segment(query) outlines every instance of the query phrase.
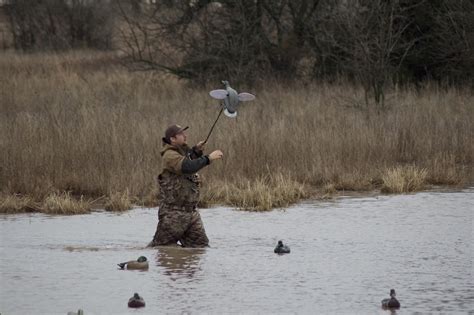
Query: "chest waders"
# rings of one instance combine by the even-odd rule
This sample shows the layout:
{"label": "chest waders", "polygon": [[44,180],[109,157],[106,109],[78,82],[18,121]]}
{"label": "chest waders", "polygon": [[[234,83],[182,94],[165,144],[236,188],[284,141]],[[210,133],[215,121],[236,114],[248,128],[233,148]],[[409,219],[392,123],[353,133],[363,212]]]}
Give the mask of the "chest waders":
{"label": "chest waders", "polygon": [[159,198],[159,220],[155,236],[149,246],[159,246],[174,245],[179,241],[183,247],[204,247],[208,246],[209,242],[199,213],[196,209],[200,194],[200,182],[198,174],[186,175],[176,174],[165,170],[158,177],[158,183],[160,187]]}
{"label": "chest waders", "polygon": [[182,209],[185,211],[190,211],[196,209],[200,194],[200,182],[198,174],[184,175],[176,174],[166,170],[158,176],[158,182],[160,189],[159,198],[160,206],[162,205],[167,208]]}

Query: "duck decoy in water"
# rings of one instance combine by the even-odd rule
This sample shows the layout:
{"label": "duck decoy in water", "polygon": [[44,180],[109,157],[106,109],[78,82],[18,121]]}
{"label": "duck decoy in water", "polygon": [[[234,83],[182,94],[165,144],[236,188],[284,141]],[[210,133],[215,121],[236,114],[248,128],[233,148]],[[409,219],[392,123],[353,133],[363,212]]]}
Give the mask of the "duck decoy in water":
{"label": "duck decoy in water", "polygon": [[400,304],[398,300],[396,298],[396,293],[394,289],[391,289],[390,292],[390,298],[383,299],[381,302],[382,306],[382,308],[400,308]]}
{"label": "duck decoy in water", "polygon": [[130,270],[147,270],[149,267],[149,265],[146,257],[142,256],[141,256],[136,260],[129,261],[127,262],[119,263],[118,266],[122,269],[124,269],[126,267]]}
{"label": "duck decoy in water", "polygon": [[145,302],[141,296],[140,297],[138,293],[134,293],[134,296],[129,299],[128,303],[128,307],[135,308],[145,307]]}
{"label": "duck decoy in water", "polygon": [[281,254],[290,253],[290,248],[286,245],[283,244],[282,240],[279,240],[277,245],[274,250],[274,254],[275,253]]}
{"label": "duck decoy in water", "polygon": [[76,312],[72,312],[72,311],[67,313],[67,315],[84,315],[84,313],[82,309],[79,309],[77,313]]}

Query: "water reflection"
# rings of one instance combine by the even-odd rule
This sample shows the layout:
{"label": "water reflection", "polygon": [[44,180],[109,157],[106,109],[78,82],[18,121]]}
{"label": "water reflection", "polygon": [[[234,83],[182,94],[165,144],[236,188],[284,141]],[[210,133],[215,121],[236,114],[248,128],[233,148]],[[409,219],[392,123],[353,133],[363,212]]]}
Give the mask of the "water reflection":
{"label": "water reflection", "polygon": [[205,253],[206,249],[184,248],[176,246],[177,247],[159,247],[155,257],[157,266],[164,267],[164,274],[174,277],[183,277],[191,279],[200,268],[200,261],[203,254]]}
{"label": "water reflection", "polygon": [[[472,275],[474,188],[460,193],[424,193],[356,199],[344,198],[328,203],[305,203],[280,211],[259,213],[220,208],[203,210],[202,215],[213,247],[205,249],[190,249],[175,247],[144,248],[152,230],[156,229],[156,209],[134,209],[121,216],[111,216],[104,212],[75,216],[14,215],[0,217],[0,314],[66,314],[68,310],[83,308],[86,314],[136,314],[136,310],[129,310],[126,302],[135,291],[146,299],[146,313],[233,313],[371,314],[387,315],[391,314],[468,313],[474,309],[474,287]],[[148,272],[118,271],[115,264],[142,256],[148,257],[150,266]],[[390,288],[395,288],[399,293],[401,308],[397,310],[382,310],[380,302]],[[275,255],[272,250],[279,239],[287,240],[293,252],[284,256]],[[12,257],[20,257],[15,263],[12,269]]]}

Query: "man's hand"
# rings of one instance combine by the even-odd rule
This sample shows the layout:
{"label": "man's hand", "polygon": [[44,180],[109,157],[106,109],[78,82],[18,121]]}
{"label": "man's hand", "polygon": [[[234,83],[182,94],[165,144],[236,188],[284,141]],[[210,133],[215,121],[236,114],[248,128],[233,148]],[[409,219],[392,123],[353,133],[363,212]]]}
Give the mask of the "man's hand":
{"label": "man's hand", "polygon": [[195,148],[196,146],[196,149],[203,151],[205,146],[205,142],[204,141],[200,141],[196,144]]}
{"label": "man's hand", "polygon": [[222,151],[218,150],[216,150],[214,151],[208,155],[210,161],[217,160],[215,159],[220,159],[224,156],[223,155]]}

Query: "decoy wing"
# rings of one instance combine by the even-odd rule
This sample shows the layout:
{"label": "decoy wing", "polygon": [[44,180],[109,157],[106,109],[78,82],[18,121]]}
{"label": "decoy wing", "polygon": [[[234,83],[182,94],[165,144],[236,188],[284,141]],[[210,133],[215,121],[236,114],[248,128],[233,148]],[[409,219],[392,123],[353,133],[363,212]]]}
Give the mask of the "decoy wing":
{"label": "decoy wing", "polygon": [[249,93],[245,92],[238,94],[238,97],[239,101],[251,101],[255,99],[255,96]]}
{"label": "decoy wing", "polygon": [[216,99],[220,99],[218,100],[225,99],[227,97],[228,93],[228,91],[223,89],[216,89],[218,90],[213,90],[209,92],[210,96]]}

